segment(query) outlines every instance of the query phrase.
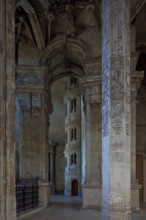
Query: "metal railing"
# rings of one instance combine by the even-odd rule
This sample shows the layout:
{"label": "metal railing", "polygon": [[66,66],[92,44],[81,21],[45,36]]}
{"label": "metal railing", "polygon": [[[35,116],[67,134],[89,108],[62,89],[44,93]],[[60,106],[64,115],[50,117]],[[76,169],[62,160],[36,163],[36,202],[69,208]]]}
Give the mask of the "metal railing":
{"label": "metal railing", "polygon": [[17,214],[19,214],[21,213],[37,207],[38,207],[39,203],[38,196],[38,178],[34,179],[32,179],[22,178],[21,180],[16,183],[16,200]]}

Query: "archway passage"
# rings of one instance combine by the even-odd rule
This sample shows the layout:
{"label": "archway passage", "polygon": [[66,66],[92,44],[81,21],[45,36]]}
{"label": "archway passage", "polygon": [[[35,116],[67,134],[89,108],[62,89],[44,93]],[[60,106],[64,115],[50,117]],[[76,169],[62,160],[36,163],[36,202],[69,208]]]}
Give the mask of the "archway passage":
{"label": "archway passage", "polygon": [[72,180],[72,196],[78,196],[78,181],[76,180]]}

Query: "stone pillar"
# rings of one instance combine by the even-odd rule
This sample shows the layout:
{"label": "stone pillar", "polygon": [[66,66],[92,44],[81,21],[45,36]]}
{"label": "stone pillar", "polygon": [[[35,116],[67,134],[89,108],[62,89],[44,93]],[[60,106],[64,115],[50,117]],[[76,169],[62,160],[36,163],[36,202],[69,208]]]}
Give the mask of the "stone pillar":
{"label": "stone pillar", "polygon": [[55,194],[55,184],[54,186],[55,182],[55,176],[54,161],[55,163],[54,158],[54,153],[56,145],[55,144],[49,143],[49,171],[51,186],[51,193],[54,194]]}
{"label": "stone pillar", "polygon": [[45,73],[46,67],[36,67],[38,68],[30,67],[25,67],[17,66],[17,91],[18,101],[21,108],[21,113],[20,117],[22,118],[21,131],[21,144],[20,148],[21,153],[20,158],[21,168],[20,173],[20,177],[30,178],[32,177],[34,178],[39,177],[40,183],[39,185],[40,193],[39,193],[41,201],[41,205],[43,205],[43,200],[46,207],[46,201],[48,201],[48,159],[49,145],[48,140],[49,114],[51,109],[51,105],[49,102],[50,97],[48,88],[45,83],[47,81],[45,78]]}
{"label": "stone pillar", "polygon": [[105,220],[109,219],[116,220],[124,220],[131,219],[131,143],[131,123],[130,94],[130,0],[103,0],[102,4],[102,34],[103,38],[102,49],[102,219]]}
{"label": "stone pillar", "polygon": [[143,78],[143,72],[135,72],[135,75],[134,72],[131,76],[131,178],[132,184],[136,185],[136,106],[137,96],[137,92],[141,84],[141,82]]}
{"label": "stone pillar", "polygon": [[[98,76],[94,76],[94,75],[83,78],[80,81],[83,95],[85,104],[85,122],[86,120],[85,127],[85,132],[86,160],[86,182],[83,186],[83,207],[91,207],[89,206],[96,207],[100,207],[101,205],[101,154],[102,150],[101,143],[101,118],[102,120],[101,113],[101,75],[99,74]],[[93,74],[93,65],[91,65],[90,69],[88,64],[88,68]]]}
{"label": "stone pillar", "polygon": [[39,206],[42,207],[47,207],[49,203],[49,195],[51,194],[50,190],[51,188],[51,184],[48,182],[40,182],[39,185]]}
{"label": "stone pillar", "polygon": [[13,0],[0,0],[0,219],[5,220],[16,220],[16,212],[15,189],[15,100],[15,41],[14,27],[15,11],[15,5]]}
{"label": "stone pillar", "polygon": [[52,191],[54,194],[54,157],[53,159],[54,156],[52,152],[50,155],[50,169],[51,173],[50,171],[51,181]]}
{"label": "stone pillar", "polygon": [[139,208],[139,189],[142,187],[137,183],[136,178],[136,109],[137,93],[144,75],[143,71],[139,72],[140,71],[134,71],[136,72],[132,72],[131,77],[131,179],[132,191],[131,195],[132,199],[132,209],[138,210]]}
{"label": "stone pillar", "polygon": [[136,180],[136,111],[137,93],[139,88],[141,84],[142,78],[143,80],[144,72],[142,71],[136,71],[136,67],[140,53],[135,51],[136,49],[135,44],[136,46],[136,31],[135,22],[132,22],[131,27],[131,38],[130,42],[131,50],[131,202],[132,210],[134,211],[138,211],[139,209],[139,202],[140,204],[139,195],[139,191],[141,187],[142,186],[138,184]]}

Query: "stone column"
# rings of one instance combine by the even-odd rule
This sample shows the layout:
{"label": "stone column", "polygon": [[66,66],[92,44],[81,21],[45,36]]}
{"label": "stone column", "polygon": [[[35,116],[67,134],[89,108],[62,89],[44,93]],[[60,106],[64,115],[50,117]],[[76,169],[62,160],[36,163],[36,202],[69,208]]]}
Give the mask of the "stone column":
{"label": "stone column", "polygon": [[136,49],[135,45],[136,45],[136,26],[135,22],[132,22],[131,27],[131,37],[130,44],[131,42],[130,48],[131,46],[131,200],[132,202],[131,203],[132,209],[138,211],[139,209],[139,202],[140,204],[139,195],[139,191],[141,187],[142,186],[138,184],[136,180],[136,109],[137,93],[144,75],[144,72],[142,71],[136,71],[136,67],[140,53],[135,51]]}
{"label": "stone column", "polygon": [[103,38],[102,49],[102,219],[105,220],[109,219],[116,220],[124,220],[131,219],[131,144],[131,123],[130,94],[130,0],[103,0],[102,4],[102,34]]}
{"label": "stone column", "polygon": [[48,153],[49,149],[48,136],[49,118],[49,114],[51,109],[51,104],[49,103],[50,97],[48,87],[48,83],[45,84],[46,80],[45,75],[46,67],[36,67],[38,68],[30,67],[25,67],[17,66],[17,95],[19,100],[19,104],[21,108],[21,115],[22,119],[21,130],[21,147],[20,145],[21,150],[20,161],[21,165],[20,176],[22,177],[29,178],[33,177],[34,178],[39,177],[39,198],[41,206],[46,206],[48,202],[49,191],[48,178]]}
{"label": "stone column", "polygon": [[55,160],[54,162],[54,148],[57,146],[53,145],[55,144],[49,143],[49,169],[50,175],[51,189],[51,193],[55,194],[55,189],[54,185],[55,181],[54,178],[55,180],[54,164]]}
{"label": "stone column", "polygon": [[50,172],[51,170],[50,174],[51,178],[52,192],[54,193],[54,166],[53,153],[51,153],[50,156]]}
{"label": "stone column", "polygon": [[138,89],[139,89],[144,75],[143,71],[140,72],[138,71],[131,73],[131,180],[133,185],[137,184],[136,183],[136,107],[137,95]]}
{"label": "stone column", "polygon": [[139,208],[139,189],[142,187],[137,183],[136,178],[136,111],[137,93],[144,75],[143,71],[139,72],[140,71],[134,71],[136,72],[132,72],[131,77],[131,179],[132,191],[131,195],[132,199],[132,209],[134,209],[138,210]]}
{"label": "stone column", "polygon": [[[89,79],[85,79],[84,85],[82,84],[82,88],[84,86],[84,96],[86,112],[85,114],[86,116],[86,183],[91,184],[101,184],[101,177],[99,169],[98,169],[101,164],[101,97],[99,93],[97,92],[101,93],[101,84],[97,82],[95,78],[90,78],[90,82]],[[83,83],[83,79],[82,78],[82,83]]]}
{"label": "stone column", "polygon": [[15,189],[15,100],[15,41],[14,27],[15,11],[15,6],[13,0],[0,0],[0,219],[5,220],[16,220],[16,212]]}
{"label": "stone column", "polygon": [[97,67],[98,69],[98,64],[93,63],[91,64],[86,64],[86,73],[87,77],[81,79],[80,82],[85,104],[85,122],[86,120],[85,127],[85,132],[86,160],[86,182],[83,187],[83,206],[86,207],[92,206],[100,207],[101,205],[101,151],[102,153],[101,146],[101,118],[102,120],[101,113],[101,77],[100,73],[95,76],[95,72],[92,70],[96,70]]}

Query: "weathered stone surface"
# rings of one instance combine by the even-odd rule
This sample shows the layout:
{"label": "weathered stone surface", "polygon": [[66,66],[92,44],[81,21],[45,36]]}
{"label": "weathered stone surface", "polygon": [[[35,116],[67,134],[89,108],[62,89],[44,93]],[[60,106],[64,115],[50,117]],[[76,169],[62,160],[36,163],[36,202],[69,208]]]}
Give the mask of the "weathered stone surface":
{"label": "weathered stone surface", "polygon": [[101,155],[101,76],[97,76],[93,77],[89,76],[91,77],[84,78],[80,80],[80,81],[82,88],[83,95],[85,103],[85,111],[86,127],[85,131],[86,143],[86,183],[89,184],[101,184],[101,164],[102,160]]}
{"label": "weathered stone surface", "polygon": [[18,76],[17,83],[17,97],[20,110],[19,118],[19,122],[21,125],[21,139],[19,143],[20,161],[20,177],[30,178],[33,177],[39,177],[41,181],[48,181],[48,135],[49,117],[48,119],[50,108],[48,91],[46,91],[45,84],[47,81],[45,78],[45,74],[46,68],[42,67],[33,68],[29,67],[27,68],[21,67],[17,67]]}
{"label": "weathered stone surface", "polygon": [[[80,122],[82,117],[72,114],[65,119],[67,138],[70,138],[69,123],[73,120],[78,126],[78,136],[82,133],[82,137],[77,145],[74,141],[65,152],[68,162],[73,151],[77,152],[79,166],[65,168],[65,175],[72,178],[78,176],[85,184],[82,191],[80,180],[79,184],[84,198],[83,204],[87,206],[91,204],[96,206],[100,204],[102,178],[101,164],[102,160],[101,151],[101,123],[103,124],[103,197],[107,199],[103,203],[103,208],[107,214],[104,218],[121,219],[130,218],[128,213],[130,209],[129,174],[131,169],[132,191],[132,206],[138,209],[138,194],[139,188],[136,177],[136,153],[142,157],[143,166],[140,170],[144,182],[139,178],[139,182],[143,185],[140,194],[146,202],[146,172],[145,147],[146,143],[145,82],[145,77],[138,97],[139,102],[136,107],[138,89],[142,76],[142,70],[146,71],[145,53],[146,43],[145,39],[146,33],[146,27],[144,23],[146,19],[146,8],[145,1],[131,0],[106,0],[100,1],[82,0],[78,1],[56,0],[47,1],[41,0],[20,1],[8,0],[0,0],[0,169],[0,220],[16,220],[15,191],[15,159],[16,161],[16,178],[39,176],[42,182],[47,183],[48,179],[48,141],[49,115],[52,111],[50,88],[52,83],[64,76],[74,76],[81,79],[81,91],[83,92],[84,122],[81,130]],[[64,141],[60,148],[56,152],[56,160],[58,171],[56,172],[57,190],[63,191],[64,186],[63,165],[63,157]],[[16,150],[15,147],[15,130],[14,111],[15,82],[17,91],[16,104]],[[47,187],[42,190],[45,197],[43,204],[47,204]],[[131,9],[131,27],[129,23],[129,9]],[[103,120],[101,121],[101,102],[103,109]],[[101,18],[102,2],[103,4],[103,21]],[[103,89],[103,97],[101,101],[101,83]],[[65,94],[71,98],[79,92],[75,94]],[[56,128],[57,137],[62,134]],[[15,31],[14,35],[14,17],[16,16]],[[101,82],[101,72],[103,68],[103,81]],[[17,62],[16,75],[15,79],[15,62]],[[81,146],[81,140],[84,151],[79,150]],[[131,71],[131,89],[130,86],[130,69]],[[101,52],[102,40],[104,46]],[[103,66],[100,65],[102,56]],[[131,51],[131,64],[129,64]],[[69,178],[68,186],[72,180]],[[82,161],[82,173],[80,167]],[[131,152],[130,151],[130,139],[131,141]],[[136,129],[136,119],[137,121],[137,132]],[[131,164],[129,159],[131,154]],[[128,6],[131,1],[131,7]]]}
{"label": "weathered stone surface", "polygon": [[15,190],[15,128],[15,104],[14,106],[15,100],[15,52],[14,54],[15,49],[14,20],[14,1],[8,0],[10,1],[5,1],[1,0],[0,3],[0,79],[1,77],[0,84],[0,168],[1,166],[0,173],[0,219],[7,220],[16,220],[16,211]]}
{"label": "weathered stone surface", "polygon": [[141,71],[142,72],[132,72],[131,77],[131,176],[132,186],[136,185],[136,110],[137,94],[139,89],[141,85],[142,80],[144,75],[145,74]]}
{"label": "weathered stone surface", "polygon": [[102,17],[103,25],[102,62],[102,75],[103,73],[102,82],[102,181],[102,219],[126,219],[130,219],[131,199],[131,186],[130,157],[131,150],[130,149],[130,137],[131,133],[130,122],[130,71],[130,24],[130,1],[124,0],[115,1],[111,0],[106,1],[102,0],[103,8],[103,12]]}

